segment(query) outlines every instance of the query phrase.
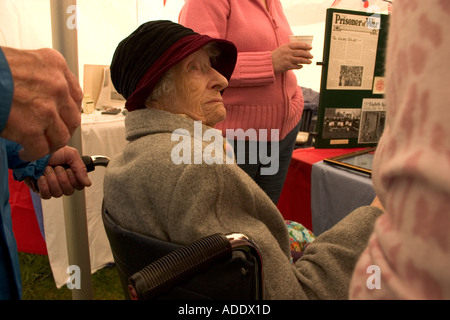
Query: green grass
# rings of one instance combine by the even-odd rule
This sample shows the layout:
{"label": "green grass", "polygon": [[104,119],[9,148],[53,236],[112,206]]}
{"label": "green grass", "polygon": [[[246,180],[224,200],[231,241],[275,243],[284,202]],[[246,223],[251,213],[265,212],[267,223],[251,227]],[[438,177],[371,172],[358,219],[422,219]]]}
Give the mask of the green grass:
{"label": "green grass", "polygon": [[[49,263],[48,256],[44,255],[31,254],[19,252],[19,257],[21,272],[23,291],[22,300],[72,300],[72,291],[65,286],[59,289],[56,286]],[[92,288],[94,300],[123,300],[124,296],[117,272],[116,267],[113,265],[99,270],[92,275]]]}

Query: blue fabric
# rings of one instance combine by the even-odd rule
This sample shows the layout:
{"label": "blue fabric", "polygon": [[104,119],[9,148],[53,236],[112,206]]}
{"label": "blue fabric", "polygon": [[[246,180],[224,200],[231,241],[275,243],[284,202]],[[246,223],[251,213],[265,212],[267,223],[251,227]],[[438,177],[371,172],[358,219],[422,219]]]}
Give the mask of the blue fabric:
{"label": "blue fabric", "polygon": [[0,198],[1,204],[0,211],[0,252],[0,299],[21,299],[21,284],[19,264],[17,252],[17,247],[12,229],[11,210],[9,203],[8,169],[8,149],[14,146],[6,140],[0,138],[0,156],[1,166],[0,177],[1,189]]}
{"label": "blue fabric", "polygon": [[0,133],[4,128],[8,119],[12,101],[13,95],[14,85],[10,69],[3,52],[0,46]]}
{"label": "blue fabric", "polygon": [[8,168],[13,169],[13,175],[15,179],[20,181],[27,176],[31,176],[37,179],[42,175],[48,162],[49,156],[33,162],[28,163],[23,161],[18,157],[18,153],[22,147],[16,143],[0,138],[0,162],[1,160],[0,179],[1,186],[0,195],[0,253],[0,299],[21,299],[21,289],[20,268],[18,259],[17,248],[12,228],[11,211],[9,200]]}
{"label": "blue fabric", "polygon": [[[20,269],[16,243],[12,228],[11,209],[9,201],[8,169],[13,169],[13,175],[15,179],[20,181],[29,176],[33,177],[37,179],[42,175],[48,162],[49,156],[33,162],[24,162],[19,158],[18,153],[22,148],[19,144],[0,138],[0,182],[1,186],[0,193],[0,300],[21,299],[22,295],[22,290],[20,274]],[[2,50],[0,48],[0,132],[4,129],[8,119],[12,101],[13,91],[13,82],[10,71]]]}
{"label": "blue fabric", "polygon": [[[1,186],[0,193],[0,285],[0,299],[6,299],[21,298],[21,293],[20,274],[14,271],[19,267],[17,256],[13,254],[17,252],[16,244],[12,232],[11,211],[9,203],[8,171],[6,141],[0,138],[0,166],[1,164],[0,179]],[[0,49],[0,133],[4,128],[8,118],[12,102],[13,92],[13,82],[10,69],[2,50]]]}
{"label": "blue fabric", "polygon": [[311,174],[311,200],[312,230],[316,236],[331,228],[348,214],[357,208],[362,206],[369,205],[374,200],[375,194],[370,176],[362,173],[360,174],[354,171],[330,165],[322,161],[313,164]]}

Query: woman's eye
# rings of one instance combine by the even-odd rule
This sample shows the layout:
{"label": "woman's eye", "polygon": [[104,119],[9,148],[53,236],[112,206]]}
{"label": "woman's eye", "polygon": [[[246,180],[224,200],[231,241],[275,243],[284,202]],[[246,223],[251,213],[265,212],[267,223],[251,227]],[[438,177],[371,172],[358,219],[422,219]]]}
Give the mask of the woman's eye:
{"label": "woman's eye", "polygon": [[192,64],[189,66],[189,70],[194,71],[200,70],[200,67],[196,64]]}

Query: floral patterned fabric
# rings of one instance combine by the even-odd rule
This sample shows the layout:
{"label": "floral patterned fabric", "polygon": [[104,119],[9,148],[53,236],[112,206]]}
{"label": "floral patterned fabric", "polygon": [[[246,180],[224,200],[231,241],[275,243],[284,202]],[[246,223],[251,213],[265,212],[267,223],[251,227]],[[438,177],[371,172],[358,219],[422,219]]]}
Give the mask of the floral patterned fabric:
{"label": "floral patterned fabric", "polygon": [[292,258],[291,262],[295,263],[295,261],[299,259],[303,254],[303,253],[306,248],[315,238],[314,234],[310,230],[306,228],[301,224],[290,220],[286,220],[286,224],[288,229],[291,252],[291,256]]}

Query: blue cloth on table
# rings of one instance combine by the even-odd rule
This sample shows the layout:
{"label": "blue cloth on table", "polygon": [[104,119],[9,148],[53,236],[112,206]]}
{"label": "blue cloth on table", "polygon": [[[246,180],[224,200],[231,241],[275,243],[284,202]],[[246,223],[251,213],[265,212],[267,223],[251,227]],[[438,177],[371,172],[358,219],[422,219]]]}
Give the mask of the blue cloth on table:
{"label": "blue cloth on table", "polygon": [[312,230],[317,237],[319,235],[333,226],[347,215],[357,208],[366,205],[370,205],[375,196],[372,181],[369,175],[352,170],[339,167],[320,161],[312,165],[311,180],[311,200]]}

